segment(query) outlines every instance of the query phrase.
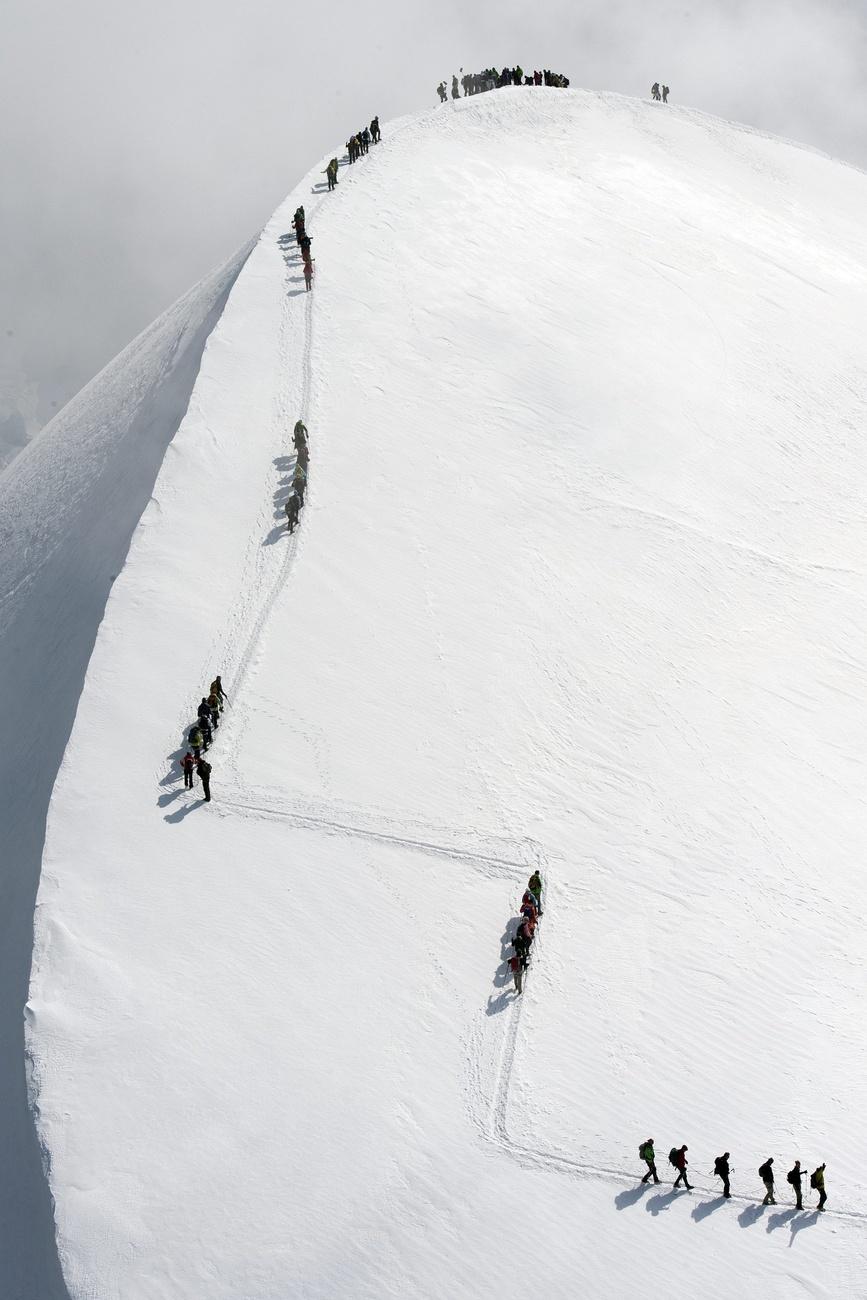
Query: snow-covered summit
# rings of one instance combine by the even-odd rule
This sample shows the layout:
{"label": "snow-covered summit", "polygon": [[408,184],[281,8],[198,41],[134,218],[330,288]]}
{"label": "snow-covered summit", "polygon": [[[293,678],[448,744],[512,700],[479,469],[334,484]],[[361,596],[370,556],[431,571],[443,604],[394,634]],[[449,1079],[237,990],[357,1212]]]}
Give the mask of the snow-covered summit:
{"label": "snow-covered summit", "polygon": [[[65,680],[64,708],[78,710],[49,808],[28,1019],[33,1094],[55,1199],[60,1260],[73,1298],[499,1297],[522,1274],[540,1297],[666,1295],[677,1285],[705,1297],[857,1294],[866,1263],[867,1201],[858,1134],[865,1104],[863,814],[865,542],[863,322],[867,305],[867,177],[817,154],[695,113],[608,96],[524,88],[472,98],[399,123],[327,193],[318,167],[276,213],[232,287],[142,516],[119,478],[114,503],[134,534],[99,629],[80,699]],[[214,803],[184,793],[176,755],[201,693],[220,670],[231,701],[212,753]],[[758,1164],[828,1161],[829,1214],[757,1209]],[[508,989],[501,940],[534,865],[547,879],[545,914],[523,1000]],[[687,1141],[696,1192],[636,1191],[638,1143],[652,1133],[659,1153]],[[310,427],[310,488],[300,530],[290,542],[281,525],[297,417]],[[311,295],[278,243],[299,201],[306,206],[318,277]],[[19,681],[28,712],[76,624],[74,600],[50,626],[55,650]],[[719,1204],[709,1170],[720,1151],[732,1151],[734,1201]],[[23,654],[51,613],[33,594],[25,600]],[[72,534],[70,572],[86,571],[89,554]]]}

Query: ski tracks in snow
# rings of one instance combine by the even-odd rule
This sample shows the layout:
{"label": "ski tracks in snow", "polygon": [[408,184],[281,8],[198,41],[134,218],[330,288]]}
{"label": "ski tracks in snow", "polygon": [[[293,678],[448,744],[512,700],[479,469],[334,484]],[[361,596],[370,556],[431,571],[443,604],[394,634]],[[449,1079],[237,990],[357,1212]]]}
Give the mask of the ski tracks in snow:
{"label": "ski tracks in snow", "polygon": [[432,826],[415,819],[402,819],[390,814],[334,802],[318,804],[311,801],[293,800],[263,791],[245,796],[238,788],[221,799],[218,810],[222,813],[234,812],[243,816],[276,818],[296,827],[402,847],[472,865],[488,877],[499,876],[514,882],[517,871],[546,870],[542,847],[529,838],[515,838],[445,827]]}

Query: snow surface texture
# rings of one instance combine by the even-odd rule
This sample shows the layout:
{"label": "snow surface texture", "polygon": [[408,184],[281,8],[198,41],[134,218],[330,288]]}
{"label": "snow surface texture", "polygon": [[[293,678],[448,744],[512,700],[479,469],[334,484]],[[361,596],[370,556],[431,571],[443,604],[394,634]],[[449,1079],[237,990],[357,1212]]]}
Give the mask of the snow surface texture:
{"label": "snow surface texture", "polygon": [[[0,674],[3,684],[0,808],[0,1136],[4,1170],[0,1182],[0,1295],[7,1300],[48,1300],[66,1294],[58,1267],[51,1205],[26,1096],[22,1020],[30,970],[33,914],[51,789],[70,733],[87,666],[112,581],[123,565],[131,536],[150,494],[169,442],[186,409],[205,343],[247,250],[207,278],[153,324],[67,406],[19,456],[0,478]],[[113,737],[105,754],[101,779],[88,801],[107,788],[106,774],[124,764],[125,738]]]}
{"label": "snow surface texture", "polygon": [[[623,99],[539,88],[496,92],[395,124],[328,196],[318,169],[282,205],[238,278],[108,604],[52,801],[40,889],[29,1029],[41,1134],[50,1152],[61,1262],[74,1298],[498,1297],[523,1278],[538,1297],[862,1295],[867,1264],[864,1002],[865,477],[863,324],[867,305],[867,177],[810,151],[693,113]],[[184,794],[176,764],[183,732],[216,670],[231,699],[213,751],[212,804]],[[547,877],[545,916],[523,1000],[511,993],[500,941],[533,865]],[[638,1144],[651,1134],[660,1153],[688,1142],[694,1193],[639,1187]],[[297,416],[310,425],[310,491],[298,533],[281,528]],[[829,1213],[794,1215],[783,1174],[793,1159],[828,1164]],[[312,295],[277,243],[299,201],[307,206],[318,275]],[[776,1156],[780,1206],[761,1210],[757,1165]],[[734,1200],[725,1204],[708,1172],[720,1151],[732,1151]]]}

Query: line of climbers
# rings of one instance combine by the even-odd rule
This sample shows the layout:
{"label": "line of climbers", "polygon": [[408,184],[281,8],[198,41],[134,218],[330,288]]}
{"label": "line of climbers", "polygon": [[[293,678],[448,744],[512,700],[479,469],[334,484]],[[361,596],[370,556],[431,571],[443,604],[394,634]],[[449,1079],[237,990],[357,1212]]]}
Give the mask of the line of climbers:
{"label": "line of climbers", "polygon": [[[505,67],[499,72],[493,67],[478,73],[464,73],[461,68],[460,86],[465,97],[510,85],[538,86],[542,85],[563,88],[567,88],[570,84],[569,78],[561,74],[554,73],[549,70],[536,70],[526,75],[520,64],[513,67]],[[458,77],[453,75],[451,81],[451,99],[461,98]],[[436,88],[441,102],[445,103],[448,98],[447,85],[444,79]]]}
{"label": "line of climbers", "polygon": [[[312,241],[306,230],[305,208],[301,205],[296,209],[292,222],[295,233],[296,242],[300,250],[302,259],[305,282],[307,291],[311,290],[313,277],[313,260],[311,254],[311,247]],[[281,244],[285,249],[287,236],[281,236]]]}
{"label": "line of climbers", "polygon": [[[202,784],[205,802],[211,802],[210,786],[211,764],[203,757],[213,742],[220,718],[228,698],[221,682],[221,678],[218,674],[209,686],[209,695],[203,696],[197,711],[197,721],[188,729],[187,738],[189,747],[180,760],[185,789],[194,789],[194,775],[198,774]],[[292,491],[284,507],[289,534],[293,533],[299,522],[300,511],[304,504],[309,461],[308,430],[300,418],[294,426],[293,439],[296,455],[292,481]],[[301,252],[307,290],[311,287],[313,273],[310,236],[306,234],[305,211],[302,205],[294,213],[293,224],[296,241]],[[378,119],[374,117],[371,127],[375,127],[374,139],[378,141],[380,137]],[[285,249],[289,237],[281,235],[280,244]],[[335,183],[337,160],[333,160]]]}
{"label": "line of climbers", "polygon": [[[293,437],[296,458],[293,472],[292,491],[284,506],[288,531],[291,535],[298,525],[307,485],[309,460],[308,430],[300,418],[294,426]],[[296,241],[301,253],[305,281],[307,292],[312,288],[314,259],[311,254],[312,240],[306,229],[306,216],[304,206],[300,204],[292,218]],[[368,127],[352,136],[347,144],[349,163],[368,152],[370,143],[380,143],[381,135],[378,116],[375,116]],[[333,190],[338,183],[339,160],[335,157],[329,161],[325,170],[329,191]],[[278,242],[285,251],[290,241],[289,235],[283,235]]]}
{"label": "line of climbers", "polygon": [[[668,1155],[669,1162],[678,1172],[673,1185],[675,1189],[682,1183],[688,1192],[694,1186],[689,1183],[687,1173],[688,1164],[687,1155],[688,1148],[686,1144],[678,1148],[672,1148]],[[649,1138],[639,1146],[639,1157],[647,1166],[647,1171],[640,1181],[646,1185],[652,1178],[655,1185],[660,1182],[655,1163],[654,1139]],[[773,1157],[769,1157],[758,1169],[758,1174],[764,1184],[766,1193],[762,1205],[776,1204],[774,1189]],[[730,1153],[726,1152],[715,1159],[713,1175],[721,1179],[723,1187],[722,1195],[726,1199],[731,1198],[730,1181]],[[801,1181],[806,1177],[806,1170],[802,1170],[800,1161],[796,1160],[793,1167],[786,1175],[786,1181],[792,1186],[796,1200],[796,1210],[803,1210]],[[824,1211],[826,1202],[825,1181],[825,1166],[824,1162],[814,1170],[809,1179],[809,1187],[819,1192],[817,1211]]]}
{"label": "line of climbers", "polygon": [[224,706],[228,699],[221,682],[221,678],[218,674],[209,686],[209,695],[203,696],[197,711],[197,720],[189,729],[187,735],[188,749],[180,760],[180,765],[183,772],[185,789],[193,789],[195,773],[201,779],[205,803],[211,801],[210,787],[211,765],[203,756],[211,746]]}
{"label": "line of climbers", "polygon": [[[378,143],[381,139],[381,135],[378,116],[374,116],[369,126],[351,136],[346,145],[349,163],[353,163],[360,157],[367,154],[371,143]],[[329,166],[335,166],[335,177],[334,184],[336,184],[336,159]],[[328,188],[334,188],[330,183]]]}
{"label": "line of climbers", "polygon": [[513,975],[516,994],[521,995],[523,988],[523,976],[529,964],[530,951],[534,940],[537,924],[542,915],[541,907],[542,881],[540,873],[537,869],[530,877],[522,899],[516,930],[511,942],[515,955],[509,959],[509,967]]}
{"label": "line of climbers", "polygon": [[288,531],[291,536],[299,522],[300,511],[304,504],[304,498],[307,484],[309,460],[308,431],[302,420],[299,419],[294,426],[293,439],[296,457],[292,481],[292,491],[284,507],[287,518]]}
{"label": "line of climbers", "polygon": [[653,101],[660,101],[667,104],[670,91],[668,86],[663,84],[661,88],[659,83],[655,82],[651,89],[651,93]]}
{"label": "line of climbers", "polygon": [[[218,674],[210,685],[208,695],[202,697],[197,709],[197,719],[189,728],[186,736],[188,748],[179,761],[184,777],[184,788],[193,790],[195,774],[201,779],[204,802],[211,802],[210,781],[212,766],[204,756],[212,745],[228,697]],[[291,494],[284,508],[286,513],[289,532],[293,532],[298,523],[300,510],[304,503],[309,456],[308,445],[308,432],[303,422],[299,419],[294,426],[293,438],[296,454]]]}
{"label": "line of climbers", "polygon": [[[314,263],[310,251],[312,241],[306,230],[305,208],[301,204],[294,214],[293,223],[297,243],[301,252],[306,290],[311,291],[314,274]],[[361,156],[368,153],[371,143],[378,143],[382,140],[378,115],[371,120],[369,126],[351,136],[347,144],[348,163],[352,164]],[[326,177],[329,193],[338,185],[339,159],[334,157],[328,162],[324,173]],[[288,236],[281,236],[280,243],[285,252],[288,240]]]}

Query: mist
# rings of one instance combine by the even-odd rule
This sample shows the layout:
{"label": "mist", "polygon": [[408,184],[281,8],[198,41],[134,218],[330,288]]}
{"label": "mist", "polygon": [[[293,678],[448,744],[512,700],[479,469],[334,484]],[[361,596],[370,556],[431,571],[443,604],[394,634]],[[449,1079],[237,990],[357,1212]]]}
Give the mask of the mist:
{"label": "mist", "polygon": [[512,0],[478,0],[471,6],[447,0],[433,8],[416,0],[361,6],[333,0],[307,11],[266,0],[251,0],[243,6],[159,0],[145,8],[85,0],[39,6],[7,0],[0,64],[0,147],[4,163],[0,201],[0,464],[163,309],[262,226],[280,199],[321,155],[341,149],[348,136],[378,113],[381,121],[435,104],[437,82],[459,70],[515,63],[565,72],[576,86],[645,96],[655,79],[671,86],[671,100],[814,145],[856,165],[867,165],[867,20],[844,3],[809,0],[690,4],[644,2],[529,5]]}

